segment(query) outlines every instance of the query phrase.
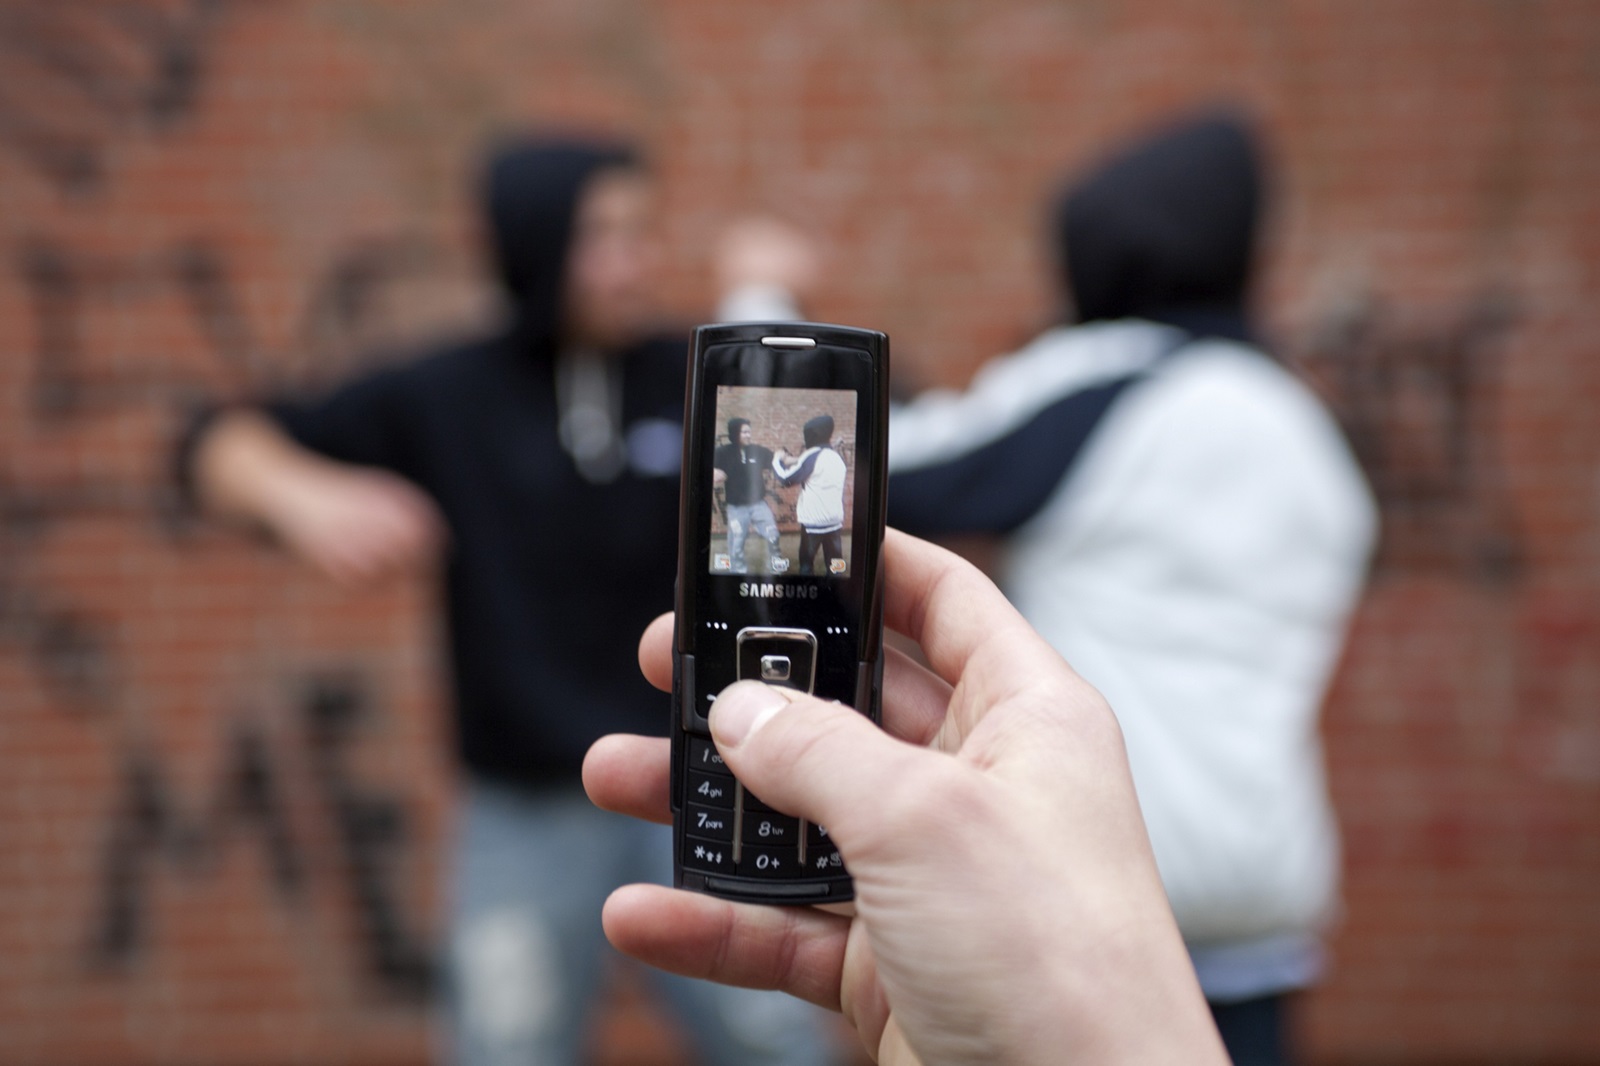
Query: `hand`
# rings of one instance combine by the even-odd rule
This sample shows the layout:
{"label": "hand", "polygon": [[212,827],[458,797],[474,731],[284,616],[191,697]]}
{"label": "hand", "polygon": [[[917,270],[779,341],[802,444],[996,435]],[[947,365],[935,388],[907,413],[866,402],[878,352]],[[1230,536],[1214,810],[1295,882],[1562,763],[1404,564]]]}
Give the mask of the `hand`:
{"label": "hand", "polygon": [[[806,909],[744,905],[658,886],[630,885],[611,895],[602,914],[607,935],[620,950],[670,971],[751,987],[778,988],[845,1013],[879,1063],[1227,1063],[1162,890],[1140,817],[1118,728],[1106,704],[1027,624],[979,572],[942,549],[891,531],[886,546],[886,624],[921,644],[931,670],[888,651],[884,696],[886,733],[851,710],[787,690],[742,681],[721,693],[709,715],[716,745],[739,778],[777,808],[827,826],[855,879],[856,915],[848,918]],[[668,741],[615,735],[596,743],[584,765],[585,784],[597,805],[667,822]],[[639,654],[646,676],[661,689],[670,684],[671,617],[665,615],[646,632]]]}
{"label": "hand", "polygon": [[445,541],[445,524],[431,498],[409,481],[383,470],[320,461],[317,468],[302,471],[292,485],[285,485],[268,524],[289,550],[331,579],[346,587],[357,587],[424,568],[436,560]]}
{"label": "hand", "polygon": [[445,523],[432,499],[410,482],[383,470],[331,461],[296,444],[273,421],[247,408],[222,413],[205,433],[192,460],[196,492],[201,506],[211,514],[266,528],[290,551],[341,585],[355,586],[428,565],[437,557],[447,539]]}
{"label": "hand", "polygon": [[720,292],[727,293],[746,286],[764,286],[785,290],[802,306],[815,287],[819,276],[819,255],[815,243],[804,231],[782,220],[768,216],[751,216],[736,221],[728,226],[719,237],[713,255],[713,271]]}

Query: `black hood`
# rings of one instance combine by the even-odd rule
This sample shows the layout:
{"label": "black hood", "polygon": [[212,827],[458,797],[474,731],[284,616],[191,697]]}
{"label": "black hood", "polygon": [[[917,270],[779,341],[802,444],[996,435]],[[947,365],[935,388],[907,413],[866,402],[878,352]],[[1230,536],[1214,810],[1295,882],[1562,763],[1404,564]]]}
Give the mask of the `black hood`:
{"label": "black hood", "polygon": [[516,331],[532,353],[551,354],[562,331],[561,317],[564,275],[576,207],[585,184],[600,169],[640,166],[632,149],[622,143],[561,137],[533,137],[502,142],[490,155],[484,182],[484,199],[491,233],[493,262],[515,308]]}
{"label": "black hood", "polygon": [[1251,339],[1246,320],[1246,297],[1251,275],[1264,184],[1258,151],[1249,127],[1237,115],[1214,113],[1178,124],[1132,144],[1068,188],[1058,204],[1056,222],[1065,282],[1082,322],[1136,317],[1175,324],[1198,334]]}
{"label": "black hood", "polygon": [[834,419],[830,416],[825,414],[816,416],[806,422],[803,427],[804,444],[808,448],[828,445],[831,441],[835,427]]}

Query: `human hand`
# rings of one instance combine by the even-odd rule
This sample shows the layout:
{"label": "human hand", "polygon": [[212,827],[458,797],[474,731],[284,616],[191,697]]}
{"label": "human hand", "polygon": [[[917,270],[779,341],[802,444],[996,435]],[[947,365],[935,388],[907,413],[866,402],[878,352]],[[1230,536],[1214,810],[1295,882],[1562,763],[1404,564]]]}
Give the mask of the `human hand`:
{"label": "human hand", "polygon": [[445,523],[432,499],[411,482],[387,471],[313,459],[280,485],[266,516],[268,525],[288,550],[343,587],[356,587],[427,567],[437,558],[447,538]]}
{"label": "human hand", "polygon": [[[1031,628],[979,572],[944,550],[891,530],[885,545],[887,625],[920,643],[931,670],[894,651],[885,652],[885,733],[850,709],[751,681],[729,687],[716,700],[709,715],[716,744],[739,779],[777,808],[827,826],[855,879],[856,914],[849,918],[807,909],[745,905],[657,886],[632,885],[613,893],[602,914],[607,935],[620,950],[667,970],[749,987],[778,988],[844,1013],[879,1063],[1226,1063],[1161,886],[1137,806],[1118,727],[1106,704]],[[584,765],[585,784],[598,806],[668,822],[668,741],[615,735],[596,743]],[[652,684],[670,685],[671,617],[653,623],[641,643],[640,662]]]}
{"label": "human hand", "polygon": [[291,439],[275,422],[249,407],[222,412],[202,435],[191,460],[195,494],[201,507],[214,516],[268,530],[293,554],[343,586],[356,586],[433,562],[447,540],[446,525],[432,499],[410,482],[384,470],[333,461],[310,451]]}
{"label": "human hand", "polygon": [[713,252],[713,271],[720,292],[725,294],[746,286],[769,287],[784,290],[797,302],[803,305],[817,283],[820,272],[820,257],[816,244],[803,230],[772,216],[750,216],[734,221],[720,235]]}

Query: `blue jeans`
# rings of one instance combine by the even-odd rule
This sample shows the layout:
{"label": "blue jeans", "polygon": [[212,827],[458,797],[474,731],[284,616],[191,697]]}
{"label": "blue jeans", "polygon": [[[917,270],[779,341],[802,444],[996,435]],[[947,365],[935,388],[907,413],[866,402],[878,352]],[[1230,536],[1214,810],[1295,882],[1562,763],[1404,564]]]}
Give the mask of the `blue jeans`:
{"label": "blue jeans", "polygon": [[[448,970],[451,1060],[461,1066],[573,1066],[580,1062],[590,1016],[608,958],[618,957],[605,941],[600,922],[601,903],[614,887],[636,881],[670,882],[670,830],[597,810],[577,785],[538,793],[478,781],[467,783],[453,866]],[[833,1028],[826,1011],[780,993],[738,989],[652,972],[655,988],[697,1047],[694,1061],[716,1066],[822,1066],[833,1061]]]}
{"label": "blue jeans", "polygon": [[753,530],[768,543],[768,569],[771,570],[771,561],[780,557],[779,532],[772,512],[768,504],[763,500],[751,505],[726,505],[726,516],[728,531],[728,543],[733,573],[747,573],[745,553],[747,533]]}

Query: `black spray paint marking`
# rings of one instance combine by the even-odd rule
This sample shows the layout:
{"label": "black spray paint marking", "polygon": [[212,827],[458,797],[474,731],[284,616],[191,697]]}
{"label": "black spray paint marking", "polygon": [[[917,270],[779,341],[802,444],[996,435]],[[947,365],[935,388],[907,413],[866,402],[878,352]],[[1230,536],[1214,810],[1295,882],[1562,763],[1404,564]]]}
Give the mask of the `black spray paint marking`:
{"label": "black spray paint marking", "polygon": [[176,4],[144,0],[91,4],[66,4],[51,0],[25,0],[0,7],[0,139],[63,194],[79,197],[101,194],[107,184],[107,156],[120,137],[169,131],[195,112],[202,94],[219,26],[225,14],[241,0],[188,0]]}
{"label": "black spray paint marking", "polygon": [[[56,425],[126,404],[148,404],[155,398],[190,407],[213,398],[215,376],[162,369],[128,372],[114,378],[87,370],[84,340],[89,316],[98,313],[128,314],[135,305],[178,296],[211,361],[224,368],[225,389],[237,395],[273,385],[273,369],[296,363],[313,365],[319,378],[342,375],[395,285],[439,273],[443,257],[434,241],[410,233],[357,241],[336,254],[310,285],[303,320],[295,331],[299,352],[267,352],[244,311],[234,267],[214,241],[196,237],[144,257],[116,257],[77,251],[46,235],[29,237],[12,260],[30,298],[36,346],[32,363],[31,412],[43,425]],[[165,368],[167,360],[151,360],[155,367]]]}
{"label": "black spray paint marking", "polygon": [[133,751],[125,757],[121,798],[111,821],[105,848],[101,913],[91,940],[91,958],[97,965],[123,965],[137,955],[149,935],[145,904],[151,880],[163,866],[183,875],[200,876],[212,869],[229,841],[240,832],[256,836],[279,898],[296,902],[302,897],[305,879],[303,859],[293,843],[272,757],[262,736],[243,729],[235,735],[223,778],[208,804],[199,814],[185,814],[171,792],[159,757],[148,751]]}
{"label": "black spray paint marking", "polygon": [[434,964],[426,948],[410,929],[401,912],[395,865],[411,845],[410,825],[404,807],[397,798],[357,784],[347,763],[348,751],[368,710],[364,689],[349,678],[325,677],[308,686],[303,705],[313,776],[338,828],[346,877],[357,905],[369,973],[388,991],[420,1001],[427,998],[433,986]]}
{"label": "black spray paint marking", "polygon": [[1385,525],[1377,568],[1389,572],[1446,571],[1493,583],[1513,582],[1522,572],[1523,554],[1493,428],[1492,406],[1498,394],[1507,336],[1515,318],[1510,299],[1494,292],[1451,314],[1428,318],[1403,314],[1377,299],[1362,300],[1319,324],[1300,348],[1302,369],[1324,386],[1378,497]]}
{"label": "black spray paint marking", "polygon": [[[91,963],[98,968],[124,969],[138,960],[158,931],[151,930],[147,899],[156,876],[166,875],[199,880],[212,874],[228,848],[241,837],[255,841],[276,896],[292,911],[305,908],[311,868],[292,828],[283,782],[295,776],[286,772],[283,752],[275,752],[258,730],[238,727],[222,775],[206,801],[186,809],[173,792],[160,755],[142,748],[125,755],[121,793],[107,831],[103,862],[101,902],[90,939]],[[386,993],[409,1002],[422,1002],[431,994],[435,970],[432,957],[403,914],[400,863],[416,852],[410,818],[401,798],[356,781],[347,756],[367,712],[364,690],[352,680],[323,678],[307,685],[303,710],[308,746],[290,757],[302,757],[336,831],[341,882],[356,910],[364,972]]]}
{"label": "black spray paint marking", "polygon": [[[231,9],[251,0],[136,0],[91,6],[23,0],[0,6],[0,150],[9,150],[65,197],[83,201],[106,192],[119,142],[168,135],[193,115],[201,104],[221,22]],[[35,341],[28,412],[42,428],[63,426],[127,405],[162,403],[189,410],[212,399],[217,376],[184,375],[167,370],[105,372],[88,365],[89,315],[122,314],[141,301],[179,297],[230,391],[257,389],[286,358],[269,359],[244,311],[234,271],[217,242],[199,236],[133,259],[86,253],[45,232],[11,247],[8,257],[31,302]],[[283,803],[283,762],[260,733],[242,726],[231,741],[225,772],[203,807],[180,803],[159,753],[137,744],[123,750],[123,782],[106,830],[103,906],[90,937],[93,958],[100,965],[125,966],[148,944],[146,897],[154,876],[203,877],[236,837],[255,841],[279,898],[298,907],[309,875]],[[114,713],[118,686],[112,634],[107,624],[32,587],[18,553],[34,546],[59,522],[111,511],[121,515],[171,511],[171,494],[108,484],[57,486],[0,483],[0,641],[21,648],[62,707]],[[386,989],[413,998],[431,985],[432,962],[403,919],[395,876],[397,859],[410,845],[409,821],[400,799],[359,786],[350,775],[348,753],[366,705],[358,685],[327,682],[314,685],[305,705],[310,773],[337,827],[345,874],[360,914],[367,968]],[[353,244],[311,286],[297,361],[329,366],[348,349],[384,306],[383,289],[396,281],[437,269],[432,242],[400,236]]]}

